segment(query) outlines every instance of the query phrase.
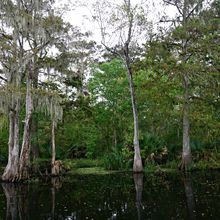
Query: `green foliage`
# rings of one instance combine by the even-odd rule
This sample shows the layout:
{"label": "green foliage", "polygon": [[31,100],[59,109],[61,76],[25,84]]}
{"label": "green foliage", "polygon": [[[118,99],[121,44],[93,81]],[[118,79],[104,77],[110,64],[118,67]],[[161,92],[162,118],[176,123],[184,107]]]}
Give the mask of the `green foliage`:
{"label": "green foliage", "polygon": [[110,170],[128,170],[132,168],[132,154],[128,151],[125,149],[119,150],[114,148],[114,149],[111,150],[113,151],[109,153],[103,157],[103,164],[105,169]]}
{"label": "green foliage", "polygon": [[149,173],[157,171],[157,170],[159,166],[154,164],[153,162],[147,162],[149,163],[145,163],[144,167],[144,171],[145,173]]}
{"label": "green foliage", "polygon": [[160,137],[150,133],[148,133],[144,135],[143,134],[140,140],[140,144],[141,144],[143,150],[142,150],[144,155],[148,155],[154,152],[159,152],[164,147],[165,147],[164,139],[163,141]]}
{"label": "green foliage", "polygon": [[0,131],[0,141],[1,139],[0,144],[0,163],[4,163],[4,165],[7,161],[8,151],[7,147],[8,145],[8,129],[3,129],[1,130]]}
{"label": "green foliage", "polygon": [[79,168],[85,168],[100,167],[102,166],[102,162],[99,160],[82,159],[72,160],[68,159],[63,161],[63,165],[66,170],[73,170]]}

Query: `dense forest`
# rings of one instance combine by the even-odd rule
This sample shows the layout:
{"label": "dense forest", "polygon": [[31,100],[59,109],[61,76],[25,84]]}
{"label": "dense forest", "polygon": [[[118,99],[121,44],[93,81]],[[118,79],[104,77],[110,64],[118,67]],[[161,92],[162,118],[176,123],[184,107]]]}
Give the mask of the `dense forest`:
{"label": "dense forest", "polygon": [[[161,12],[153,21],[149,9],[150,3],[136,4],[132,0],[116,1],[98,1],[83,7],[90,7],[92,14],[87,17],[98,27],[95,33],[82,31],[80,27],[75,26],[65,20],[63,16],[70,6],[61,9],[54,0],[1,0],[0,5],[0,94],[0,161],[3,167],[2,181],[18,181],[28,179],[38,168],[39,164],[49,160],[52,175],[59,175],[64,164],[72,160],[85,158],[89,161],[100,161],[101,166],[109,170],[132,170],[138,172],[150,169],[154,166],[163,166],[187,171],[194,168],[220,168],[220,139],[219,135],[220,125],[220,0],[163,0],[160,7]],[[175,11],[175,15],[163,14],[168,8]],[[100,35],[100,40],[94,40],[96,35]]]}

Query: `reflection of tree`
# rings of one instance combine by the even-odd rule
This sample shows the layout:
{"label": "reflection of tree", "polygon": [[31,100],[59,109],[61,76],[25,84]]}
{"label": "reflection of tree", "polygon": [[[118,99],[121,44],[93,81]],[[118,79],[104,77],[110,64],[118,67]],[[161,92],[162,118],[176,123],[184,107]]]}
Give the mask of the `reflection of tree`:
{"label": "reflection of tree", "polygon": [[10,183],[2,183],[3,190],[6,197],[7,202],[7,206],[6,219],[9,220],[16,220],[21,219],[19,220],[24,220],[28,219],[28,201],[27,199],[28,187],[27,185],[23,185]]}
{"label": "reflection of tree", "polygon": [[141,173],[136,173],[133,175],[134,179],[136,194],[136,206],[137,208],[138,220],[142,219],[141,218],[142,203],[142,199],[143,183],[143,174]]}
{"label": "reflection of tree", "polygon": [[190,219],[196,219],[195,216],[194,209],[195,211],[195,202],[193,193],[192,182],[191,178],[189,174],[187,174],[183,176],[183,180],[184,184],[185,192],[187,203],[189,218]]}
{"label": "reflection of tree", "polygon": [[62,179],[59,177],[53,177],[52,176],[51,181],[52,186],[51,191],[52,204],[51,211],[51,218],[54,219],[55,219],[55,213],[56,197],[56,189],[58,189],[62,187]]}
{"label": "reflection of tree", "polygon": [[2,183],[3,190],[6,197],[7,202],[7,206],[6,219],[9,220],[16,220],[18,216],[18,202],[17,193],[17,189],[16,185],[15,185],[11,183]]}

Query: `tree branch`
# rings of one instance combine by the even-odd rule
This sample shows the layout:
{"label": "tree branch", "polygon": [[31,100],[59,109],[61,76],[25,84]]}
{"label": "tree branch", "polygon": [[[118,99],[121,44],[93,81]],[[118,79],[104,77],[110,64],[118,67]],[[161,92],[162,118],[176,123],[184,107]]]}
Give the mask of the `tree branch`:
{"label": "tree branch", "polygon": [[189,13],[186,17],[187,20],[197,8],[199,5],[200,4],[205,0],[200,0],[196,5]]}
{"label": "tree branch", "polygon": [[7,82],[7,79],[1,76],[0,75],[0,79],[6,82]]}
{"label": "tree branch", "polygon": [[169,5],[175,6],[180,14],[183,16],[183,12],[178,5],[176,1],[175,3],[168,0],[163,0],[164,2],[165,3]]}

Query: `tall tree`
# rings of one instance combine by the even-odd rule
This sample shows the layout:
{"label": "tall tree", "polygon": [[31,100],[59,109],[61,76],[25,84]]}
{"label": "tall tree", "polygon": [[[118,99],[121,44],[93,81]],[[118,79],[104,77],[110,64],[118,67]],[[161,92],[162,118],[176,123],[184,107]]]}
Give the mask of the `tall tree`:
{"label": "tall tree", "polygon": [[[13,91],[11,92],[10,109],[9,149],[9,157],[8,164],[3,175],[3,180],[10,181],[24,179],[28,178],[30,169],[31,130],[32,115],[36,106],[36,102],[34,107],[34,96],[36,101],[37,92],[33,90],[37,88],[39,71],[44,68],[46,57],[51,48],[61,39],[68,28],[64,24],[61,17],[54,15],[51,10],[51,5],[54,1],[44,0],[31,1],[29,0],[24,1],[18,0],[16,1],[2,1],[0,5],[2,16],[2,33],[4,37],[4,41],[2,43],[2,64],[4,72],[6,76],[5,82],[9,87],[13,87]],[[21,151],[19,148],[19,124],[21,95],[25,93],[26,94],[25,103],[26,108],[23,139]]]}
{"label": "tall tree", "polygon": [[177,20],[174,19],[174,24],[179,24],[174,34],[174,40],[173,44],[178,45],[178,49],[175,51],[178,57],[179,68],[182,80],[183,95],[182,114],[183,135],[182,144],[183,144],[182,149],[182,160],[180,166],[180,170],[188,170],[191,165],[192,161],[191,149],[190,144],[190,82],[191,78],[190,74],[191,70],[189,68],[190,59],[193,54],[190,50],[191,46],[195,36],[191,33],[190,29],[192,28],[191,24],[191,20],[197,16],[203,5],[204,0],[195,0],[191,1],[187,0],[182,0],[178,1],[174,0],[163,0],[166,4],[174,6],[177,10],[179,14]]}
{"label": "tall tree", "polygon": [[2,1],[0,5],[0,10],[2,15],[1,20],[2,20],[1,31],[2,38],[1,45],[1,56],[2,72],[5,77],[5,85],[2,89],[6,96],[6,101],[3,95],[1,102],[8,108],[7,112],[9,116],[9,130],[8,153],[8,162],[3,174],[2,179],[5,181],[14,181],[18,173],[19,155],[19,117],[21,105],[21,89],[22,75],[26,68],[24,56],[24,38],[20,35],[19,28],[19,13],[15,10],[16,8],[12,1]]}
{"label": "tall tree", "polygon": [[[133,172],[142,172],[143,170],[142,160],[141,158],[139,140],[139,131],[138,116],[137,105],[135,95],[135,90],[133,78],[133,71],[132,67],[134,50],[138,40],[136,36],[143,34],[143,26],[148,24],[146,22],[145,12],[143,8],[137,5],[132,6],[130,0],[124,0],[122,5],[118,5],[113,3],[106,2],[101,6],[100,2],[96,4],[95,8],[96,14],[94,17],[98,22],[101,30],[102,38],[102,43],[109,52],[123,60],[125,66],[127,71],[127,75],[129,83],[130,95],[132,105],[133,119],[134,125],[133,129],[134,133],[133,143],[134,147],[134,155]],[[104,17],[103,14],[108,15],[108,17]],[[102,12],[106,9],[105,13]],[[110,36],[107,40],[107,36]],[[114,42],[114,44],[111,43]]]}

